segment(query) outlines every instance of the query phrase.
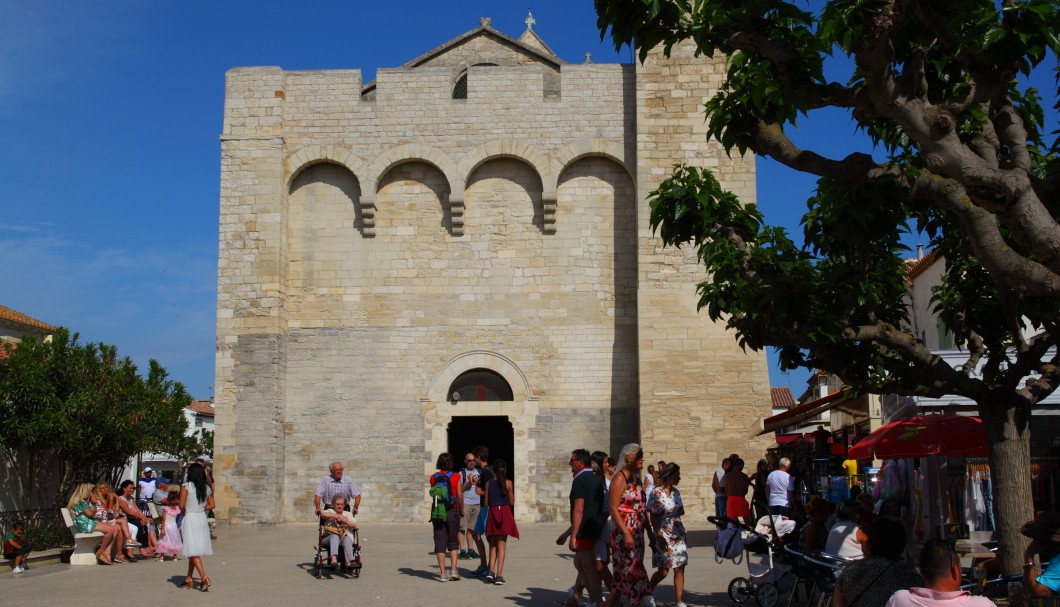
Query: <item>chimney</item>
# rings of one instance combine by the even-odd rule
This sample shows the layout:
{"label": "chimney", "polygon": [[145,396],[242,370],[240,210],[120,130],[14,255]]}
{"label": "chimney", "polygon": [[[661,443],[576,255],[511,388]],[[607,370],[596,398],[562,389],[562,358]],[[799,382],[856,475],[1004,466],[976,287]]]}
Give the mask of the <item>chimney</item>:
{"label": "chimney", "polygon": [[916,250],[916,259],[918,260],[922,259],[924,255],[922,254],[924,253],[923,248],[923,244],[918,244]]}

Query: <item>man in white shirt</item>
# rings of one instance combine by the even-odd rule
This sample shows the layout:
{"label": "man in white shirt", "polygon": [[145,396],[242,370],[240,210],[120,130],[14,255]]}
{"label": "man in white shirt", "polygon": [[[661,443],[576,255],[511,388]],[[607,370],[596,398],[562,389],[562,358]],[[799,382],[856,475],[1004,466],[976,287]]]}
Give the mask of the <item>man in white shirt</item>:
{"label": "man in white shirt", "polygon": [[766,482],[769,493],[769,507],[771,515],[779,515],[790,516],[794,493],[793,480],[788,471],[792,462],[787,458],[782,458],[779,462],[779,468],[768,475]]}
{"label": "man in white shirt", "polygon": [[479,515],[480,507],[480,498],[475,490],[480,474],[475,463],[475,456],[471,453],[467,453],[464,459],[464,468],[461,474],[461,489],[463,493],[463,515],[461,519],[459,540],[460,548],[459,559],[464,560],[471,560],[478,559],[479,555],[474,551],[475,543],[472,535],[475,523]]}
{"label": "man in white shirt", "polygon": [[151,500],[156,487],[156,479],[153,475],[153,470],[150,466],[143,469],[143,475],[138,481],[138,504],[143,511],[147,509],[146,503]]}

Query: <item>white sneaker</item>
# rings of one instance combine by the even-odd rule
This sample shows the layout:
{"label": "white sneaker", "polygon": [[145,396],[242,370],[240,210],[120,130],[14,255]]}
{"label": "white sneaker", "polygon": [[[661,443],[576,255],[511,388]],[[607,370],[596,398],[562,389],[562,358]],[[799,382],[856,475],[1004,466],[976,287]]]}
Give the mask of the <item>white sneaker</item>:
{"label": "white sneaker", "polygon": [[444,573],[441,573],[438,579],[439,582],[448,582],[449,580],[448,574]]}
{"label": "white sneaker", "polygon": [[453,571],[449,576],[449,581],[459,581],[462,579],[458,572],[457,571]]}
{"label": "white sneaker", "polygon": [[687,605],[685,603],[681,602],[676,604],[675,603],[675,607],[687,607]]}
{"label": "white sneaker", "polygon": [[21,573],[25,571],[24,567],[18,566],[17,566],[12,569],[12,573]]}

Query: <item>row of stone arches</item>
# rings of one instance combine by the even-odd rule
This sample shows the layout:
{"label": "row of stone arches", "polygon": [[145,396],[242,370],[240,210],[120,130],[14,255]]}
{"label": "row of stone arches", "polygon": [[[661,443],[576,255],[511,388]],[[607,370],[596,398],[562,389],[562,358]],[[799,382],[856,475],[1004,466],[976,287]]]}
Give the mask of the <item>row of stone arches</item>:
{"label": "row of stone arches", "polygon": [[447,210],[453,236],[462,236],[464,227],[464,196],[469,177],[484,163],[501,158],[511,158],[527,164],[541,181],[542,229],[546,234],[555,232],[557,190],[559,178],[565,169],[581,159],[592,156],[607,158],[622,168],[635,184],[635,179],[629,164],[625,160],[625,151],[616,143],[602,139],[586,139],[569,145],[554,154],[544,154],[526,143],[511,141],[496,141],[483,144],[473,149],[458,160],[441,150],[422,143],[403,144],[385,151],[370,162],[366,162],[354,154],[348,147],[337,145],[302,148],[288,155],[285,165],[288,194],[293,190],[298,176],[309,167],[322,163],[331,163],[344,167],[359,181],[360,189],[359,202],[362,232],[365,237],[375,237],[375,196],[381,182],[392,169],[402,164],[419,162],[433,166],[443,175],[449,187]]}

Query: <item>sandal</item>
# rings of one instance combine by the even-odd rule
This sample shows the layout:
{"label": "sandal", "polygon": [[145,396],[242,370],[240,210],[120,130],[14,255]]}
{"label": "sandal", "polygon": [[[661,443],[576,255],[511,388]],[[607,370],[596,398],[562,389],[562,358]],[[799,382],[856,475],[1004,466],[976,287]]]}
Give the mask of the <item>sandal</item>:
{"label": "sandal", "polygon": [[129,562],[125,556],[120,555],[115,557],[114,556],[113,562],[118,563],[127,563]]}
{"label": "sandal", "polygon": [[102,564],[107,565],[111,565],[113,564],[110,558],[106,554],[99,550],[96,554],[97,561]]}

